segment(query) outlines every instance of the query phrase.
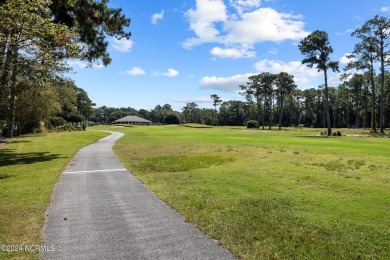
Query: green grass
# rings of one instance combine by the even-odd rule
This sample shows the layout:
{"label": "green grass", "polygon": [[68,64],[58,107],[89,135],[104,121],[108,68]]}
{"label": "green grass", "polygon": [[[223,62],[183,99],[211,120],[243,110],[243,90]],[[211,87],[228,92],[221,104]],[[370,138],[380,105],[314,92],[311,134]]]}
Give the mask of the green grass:
{"label": "green grass", "polygon": [[190,128],[175,126],[116,128],[126,134],[113,148],[124,165],[162,199],[210,236],[216,239],[237,256],[244,259],[390,259],[390,148],[390,139],[366,137],[367,131],[340,129],[343,134],[356,135],[353,137],[319,137],[319,129],[289,129],[282,131],[247,130],[243,128],[216,127],[209,129]]}
{"label": "green grass", "polygon": [[[45,212],[49,204],[53,189],[59,178],[60,174],[65,168],[71,159],[79,149],[109,134],[97,131],[88,131],[86,132],[70,132],[46,134],[30,135],[12,139],[9,144],[0,147],[0,245],[43,245],[43,241],[42,230],[45,218]],[[20,252],[12,253],[0,251],[0,259],[14,258],[21,259],[39,259],[39,253]]]}

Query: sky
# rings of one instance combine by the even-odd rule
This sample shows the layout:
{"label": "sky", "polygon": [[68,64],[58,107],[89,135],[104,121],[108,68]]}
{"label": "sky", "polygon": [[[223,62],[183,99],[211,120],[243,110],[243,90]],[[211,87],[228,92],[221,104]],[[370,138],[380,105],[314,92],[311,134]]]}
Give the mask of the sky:
{"label": "sky", "polygon": [[[67,75],[74,80],[77,86],[87,91],[89,96],[97,106],[120,107],[132,107],[136,109],[152,109],[157,105],[170,104],[174,110],[180,111],[188,102],[196,102],[200,108],[212,108],[211,94],[217,94],[223,101],[234,100],[246,100],[239,93],[239,85],[248,82],[248,76],[265,72],[278,73],[283,71],[293,75],[299,89],[316,88],[323,83],[323,74],[302,64],[303,57],[299,50],[298,45],[303,38],[315,30],[327,31],[333,51],[331,61],[340,61],[340,68],[344,67],[347,61],[346,57],[353,49],[358,40],[350,36],[351,32],[376,15],[390,17],[390,2],[386,0],[328,0],[324,1],[310,0],[110,0],[109,7],[122,8],[124,14],[132,20],[128,30],[132,33],[131,40],[109,38],[109,53],[114,61],[106,67],[95,63],[91,68],[86,68],[86,63],[81,61],[70,61],[70,65],[74,68],[74,73]],[[338,73],[329,73],[329,85],[337,87],[340,82]]]}

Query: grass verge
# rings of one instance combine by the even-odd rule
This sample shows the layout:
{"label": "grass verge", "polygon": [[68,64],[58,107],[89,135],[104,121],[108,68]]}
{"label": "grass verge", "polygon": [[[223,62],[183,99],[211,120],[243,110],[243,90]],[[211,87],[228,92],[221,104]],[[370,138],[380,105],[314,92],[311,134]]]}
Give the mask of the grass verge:
{"label": "grass verge", "polygon": [[318,137],[319,129],[291,129],[284,131],[264,131],[218,127],[210,129],[189,128],[174,126],[119,128],[125,135],[113,148],[123,164],[163,200],[181,213],[184,217],[221,243],[237,256],[243,259],[390,259],[390,164],[390,139],[365,137],[366,131],[341,129],[343,134],[357,135],[353,137]]}
{"label": "grass verge", "polygon": [[[87,145],[109,134],[97,131],[87,131],[85,132],[69,132],[33,135],[28,135],[12,139],[9,144],[0,146],[0,245],[16,245],[20,246],[43,245],[42,229],[45,218],[44,213],[49,204],[53,189],[61,173],[78,150]],[[30,252],[25,250],[16,252],[7,252],[2,249],[0,252],[0,259],[39,259],[39,252]]]}

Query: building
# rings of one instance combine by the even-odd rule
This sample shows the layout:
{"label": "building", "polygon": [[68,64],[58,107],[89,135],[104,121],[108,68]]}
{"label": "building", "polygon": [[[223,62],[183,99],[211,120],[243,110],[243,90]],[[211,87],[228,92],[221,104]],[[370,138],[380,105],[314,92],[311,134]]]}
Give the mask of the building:
{"label": "building", "polygon": [[143,118],[136,116],[128,116],[121,118],[114,121],[113,123],[116,124],[123,124],[140,125],[151,125],[152,123],[152,122]]}

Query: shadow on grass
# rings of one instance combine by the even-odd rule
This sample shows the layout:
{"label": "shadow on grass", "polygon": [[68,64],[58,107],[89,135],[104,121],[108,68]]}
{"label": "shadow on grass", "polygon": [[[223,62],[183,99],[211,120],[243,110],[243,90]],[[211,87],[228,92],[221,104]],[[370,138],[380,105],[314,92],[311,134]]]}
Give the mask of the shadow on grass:
{"label": "shadow on grass", "polygon": [[11,175],[5,174],[0,174],[0,180],[5,179],[12,177]]}
{"label": "shadow on grass", "polygon": [[[296,136],[294,137],[303,138],[315,138],[319,139],[317,138],[323,139],[330,138],[334,138],[337,136]],[[339,136],[338,138],[340,138]]]}
{"label": "shadow on grass", "polygon": [[[21,153],[16,153],[14,149],[2,149],[0,152],[0,167],[22,164],[31,164],[50,161],[56,159],[61,158],[59,154],[51,154],[48,152],[43,152]],[[2,178],[0,174],[0,179]]]}

